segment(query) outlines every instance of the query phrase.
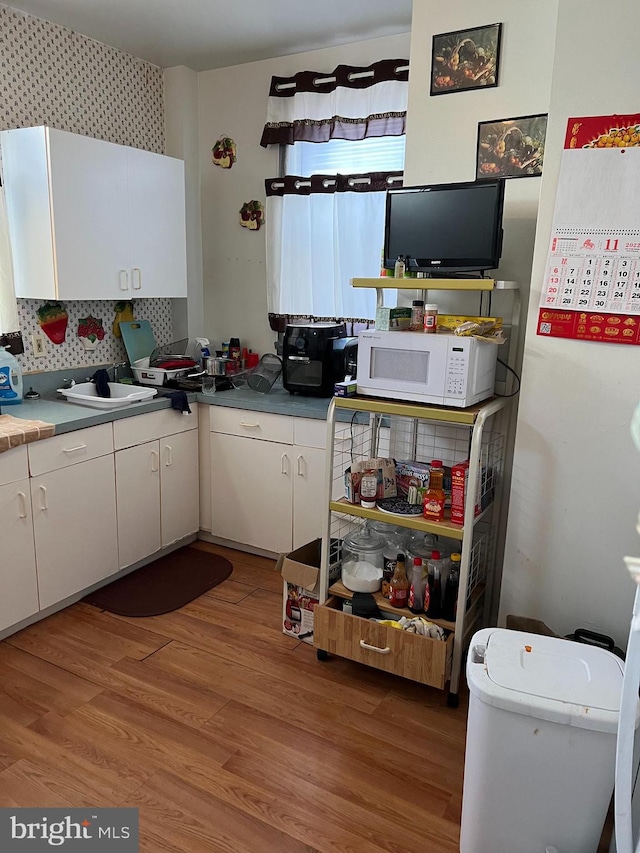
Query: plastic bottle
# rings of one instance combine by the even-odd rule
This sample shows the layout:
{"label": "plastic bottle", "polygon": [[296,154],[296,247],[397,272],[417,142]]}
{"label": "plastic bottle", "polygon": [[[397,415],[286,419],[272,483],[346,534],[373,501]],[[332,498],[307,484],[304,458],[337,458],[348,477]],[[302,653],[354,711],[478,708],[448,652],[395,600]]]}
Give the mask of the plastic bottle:
{"label": "plastic bottle", "polygon": [[426,304],[424,307],[424,331],[428,333],[437,333],[437,328],[438,306],[435,304]]}
{"label": "plastic bottle", "polygon": [[230,338],[229,345],[229,357],[235,360],[239,367],[241,360],[241,350],[239,338]]}
{"label": "plastic bottle", "polygon": [[410,572],[410,582],[408,598],[408,607],[414,613],[421,613],[423,609],[423,578],[422,580],[423,570],[422,559],[419,557],[414,557]]}
{"label": "plastic bottle", "polygon": [[406,607],[407,605],[409,582],[406,574],[405,565],[405,557],[403,553],[397,553],[396,566],[395,571],[390,583],[391,588],[389,601],[392,606],[397,607]]}
{"label": "plastic bottle", "polygon": [[375,508],[376,504],[377,490],[377,471],[369,470],[363,473],[360,485],[361,506],[367,508]]}
{"label": "plastic bottle", "polygon": [[428,572],[429,602],[425,610],[426,615],[430,618],[441,618],[442,612],[442,598],[441,573],[442,563],[440,551],[434,550],[428,563]]}
{"label": "plastic bottle", "polygon": [[399,255],[395,263],[394,272],[394,278],[403,278],[405,274],[405,262],[404,257]]}
{"label": "plastic bottle", "polygon": [[374,522],[371,527],[382,536],[384,540],[383,559],[383,569],[382,594],[385,598],[389,599],[391,589],[390,584],[395,571],[397,559],[397,554],[402,551],[404,554],[406,539],[404,531],[400,531],[392,525],[377,523]]}
{"label": "plastic bottle", "polygon": [[455,621],[457,612],[457,603],[459,586],[461,554],[457,553],[453,553],[449,557],[451,565],[445,588],[443,604],[443,618],[450,621]]}
{"label": "plastic bottle", "polygon": [[0,346],[0,407],[8,405],[14,405],[22,403],[23,391],[23,384],[22,373],[20,365],[16,358],[5,348]]}
{"label": "plastic bottle", "polygon": [[442,460],[433,460],[431,464],[429,480],[429,487],[425,495],[423,505],[423,514],[426,519],[437,522],[442,521],[444,517],[445,495],[443,488],[444,471]]}

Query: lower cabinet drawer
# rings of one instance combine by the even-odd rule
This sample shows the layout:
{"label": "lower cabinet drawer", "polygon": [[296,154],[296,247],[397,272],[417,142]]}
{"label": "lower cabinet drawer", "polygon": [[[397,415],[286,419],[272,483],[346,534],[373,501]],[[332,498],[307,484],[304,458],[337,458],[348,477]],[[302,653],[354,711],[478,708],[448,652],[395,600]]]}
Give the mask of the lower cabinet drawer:
{"label": "lower cabinet drawer", "polygon": [[450,678],[453,649],[453,633],[444,641],[427,638],[345,613],[340,610],[340,599],[330,597],[324,605],[316,607],[314,611],[314,646],[327,652],[350,659],[405,678],[442,689]]}

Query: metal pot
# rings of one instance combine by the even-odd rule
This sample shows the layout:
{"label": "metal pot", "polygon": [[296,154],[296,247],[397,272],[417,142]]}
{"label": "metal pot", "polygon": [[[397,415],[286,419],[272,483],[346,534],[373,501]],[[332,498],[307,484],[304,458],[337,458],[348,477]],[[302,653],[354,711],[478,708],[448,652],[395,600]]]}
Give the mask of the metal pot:
{"label": "metal pot", "polygon": [[204,370],[208,375],[219,376],[223,376],[232,374],[237,363],[234,359],[219,357],[214,357],[210,356],[204,358]]}

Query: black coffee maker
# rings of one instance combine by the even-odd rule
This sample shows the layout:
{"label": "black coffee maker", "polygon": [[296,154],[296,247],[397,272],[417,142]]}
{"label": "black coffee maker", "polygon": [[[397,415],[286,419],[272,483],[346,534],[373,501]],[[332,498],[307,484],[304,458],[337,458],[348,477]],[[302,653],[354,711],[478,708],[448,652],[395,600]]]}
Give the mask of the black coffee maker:
{"label": "black coffee maker", "polygon": [[357,338],[347,337],[346,327],[345,323],[318,322],[314,323],[287,324],[283,345],[283,387],[290,392],[309,396],[328,397],[333,396],[335,382],[344,380],[345,376],[355,374],[357,351]]}

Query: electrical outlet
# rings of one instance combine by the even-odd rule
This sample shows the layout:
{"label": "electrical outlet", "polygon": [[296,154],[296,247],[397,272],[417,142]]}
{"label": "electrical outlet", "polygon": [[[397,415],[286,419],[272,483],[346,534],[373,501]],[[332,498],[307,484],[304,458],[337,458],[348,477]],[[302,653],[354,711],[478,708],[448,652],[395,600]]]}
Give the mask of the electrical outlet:
{"label": "electrical outlet", "polygon": [[34,358],[41,358],[46,356],[46,350],[45,337],[42,332],[34,332],[31,337]]}

